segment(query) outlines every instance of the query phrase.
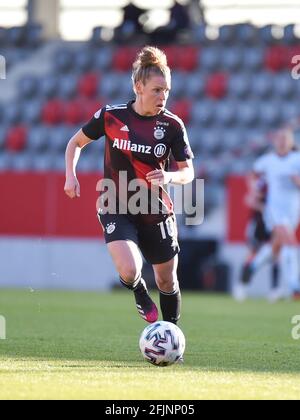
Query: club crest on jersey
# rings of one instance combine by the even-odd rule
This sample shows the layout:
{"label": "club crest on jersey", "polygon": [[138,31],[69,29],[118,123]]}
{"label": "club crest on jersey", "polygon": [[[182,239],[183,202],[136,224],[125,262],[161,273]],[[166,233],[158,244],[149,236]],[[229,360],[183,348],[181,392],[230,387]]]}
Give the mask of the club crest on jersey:
{"label": "club crest on jersey", "polygon": [[155,126],[154,132],[154,136],[156,140],[160,140],[164,139],[166,132],[165,128],[161,127],[162,126],[157,126],[156,128]]}
{"label": "club crest on jersey", "polygon": [[154,150],[154,153],[157,158],[160,158],[164,156],[167,150],[167,148],[165,144],[160,144],[156,145],[156,146]]}

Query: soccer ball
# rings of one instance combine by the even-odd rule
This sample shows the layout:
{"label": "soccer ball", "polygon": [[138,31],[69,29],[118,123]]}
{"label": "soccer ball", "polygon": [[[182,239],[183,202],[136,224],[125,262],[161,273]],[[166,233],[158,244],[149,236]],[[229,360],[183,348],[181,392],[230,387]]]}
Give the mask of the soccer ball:
{"label": "soccer ball", "polygon": [[161,321],[148,326],[143,332],[140,339],[140,349],[145,360],[154,365],[163,367],[173,365],[183,358],[186,342],[184,335],[180,329],[172,323]]}

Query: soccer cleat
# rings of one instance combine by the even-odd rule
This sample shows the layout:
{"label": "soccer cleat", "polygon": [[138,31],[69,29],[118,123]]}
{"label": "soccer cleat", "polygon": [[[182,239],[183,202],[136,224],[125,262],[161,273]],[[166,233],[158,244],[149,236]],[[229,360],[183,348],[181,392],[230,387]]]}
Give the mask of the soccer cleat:
{"label": "soccer cleat", "polygon": [[248,288],[243,284],[238,284],[233,290],[233,295],[234,299],[238,302],[242,302],[246,301],[246,300],[248,296]]}
{"label": "soccer cleat", "polygon": [[244,285],[246,285],[250,283],[253,275],[254,275],[254,270],[251,265],[252,264],[246,264],[243,268],[242,272],[241,281]]}
{"label": "soccer cleat", "polygon": [[279,287],[274,289],[269,293],[268,299],[270,303],[275,303],[285,298],[284,291],[280,288]]}
{"label": "soccer cleat", "polygon": [[136,304],[138,311],[138,312],[142,319],[149,323],[153,323],[157,322],[159,315],[158,310],[156,306],[152,301],[150,298],[151,302],[152,302],[150,307],[146,308],[145,305],[143,308],[140,304]]}
{"label": "soccer cleat", "polygon": [[157,307],[150,297],[145,283],[144,280],[141,280],[141,284],[139,288],[135,291],[135,295],[136,305],[138,312],[142,319],[149,323],[156,323],[159,317],[159,313]]}

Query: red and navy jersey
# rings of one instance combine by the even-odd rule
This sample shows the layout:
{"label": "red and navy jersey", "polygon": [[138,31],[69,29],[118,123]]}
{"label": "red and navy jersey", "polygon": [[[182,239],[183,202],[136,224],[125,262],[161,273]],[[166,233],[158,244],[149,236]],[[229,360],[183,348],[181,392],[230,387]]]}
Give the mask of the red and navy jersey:
{"label": "red and navy jersey", "polygon": [[[92,140],[97,140],[102,137],[106,137],[104,171],[104,178],[113,180],[117,188],[117,195],[119,198],[119,174],[122,170],[127,173],[128,182],[137,179],[145,181],[148,185],[149,194],[151,190],[151,184],[146,181],[146,176],[149,172],[159,169],[167,170],[168,163],[171,153],[177,162],[183,162],[194,158],[184,124],[177,116],[166,110],[155,116],[142,116],[136,113],[132,107],[133,101],[127,104],[111,106],[107,106],[98,111],[94,116],[82,129],[84,134]],[[142,223],[153,223],[162,221],[165,217],[173,214],[173,204],[165,188],[159,188],[159,194],[160,208],[159,215],[140,216]]]}

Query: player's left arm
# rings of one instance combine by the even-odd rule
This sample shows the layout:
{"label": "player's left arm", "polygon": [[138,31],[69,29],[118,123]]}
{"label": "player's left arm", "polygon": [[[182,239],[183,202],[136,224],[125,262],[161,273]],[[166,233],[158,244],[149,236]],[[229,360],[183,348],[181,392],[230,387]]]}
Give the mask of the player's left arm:
{"label": "player's left arm", "polygon": [[178,171],[174,172],[167,172],[163,170],[156,170],[151,172],[147,174],[147,181],[152,183],[154,185],[165,185],[169,184],[180,185],[185,185],[190,183],[194,180],[195,176],[194,166],[192,159],[184,161],[178,162],[177,161]]}

